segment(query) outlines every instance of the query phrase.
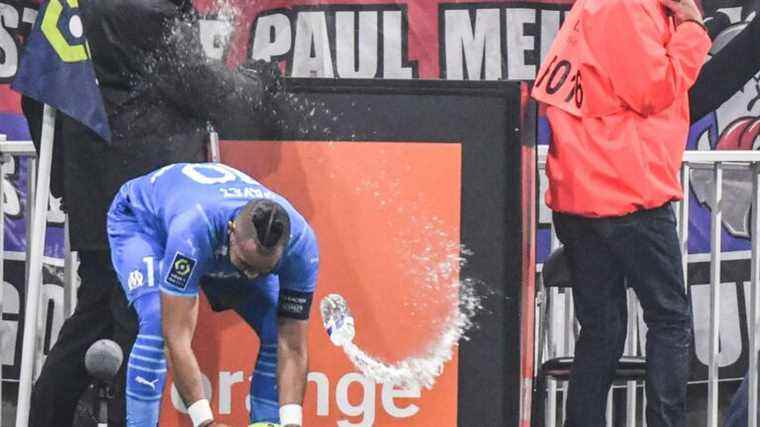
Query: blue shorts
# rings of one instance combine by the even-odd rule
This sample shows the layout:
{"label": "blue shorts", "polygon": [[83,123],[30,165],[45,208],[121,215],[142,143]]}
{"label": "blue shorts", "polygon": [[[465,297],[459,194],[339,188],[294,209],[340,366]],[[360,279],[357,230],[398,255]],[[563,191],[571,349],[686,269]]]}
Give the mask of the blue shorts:
{"label": "blue shorts", "polygon": [[145,226],[134,212],[130,204],[125,187],[123,187],[112,203],[107,216],[107,229],[112,263],[122,287],[130,304],[144,294],[159,291],[159,281],[162,277],[163,269],[161,263],[164,251],[163,239],[148,232],[150,228]]}

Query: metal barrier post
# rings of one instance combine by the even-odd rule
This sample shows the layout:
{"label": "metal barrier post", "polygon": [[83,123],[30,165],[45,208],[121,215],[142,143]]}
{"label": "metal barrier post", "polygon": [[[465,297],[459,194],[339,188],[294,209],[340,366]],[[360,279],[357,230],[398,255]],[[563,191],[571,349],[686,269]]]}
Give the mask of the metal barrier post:
{"label": "metal barrier post", "polygon": [[718,405],[719,373],[718,368],[720,309],[721,257],[722,209],[722,195],[723,165],[720,161],[713,166],[714,182],[714,193],[710,237],[711,235],[710,296],[710,329],[708,377],[708,412],[707,426],[714,427],[718,425]]}
{"label": "metal barrier post", "polygon": [[[628,300],[628,326],[627,331],[626,354],[630,356],[635,356],[637,352],[637,324],[638,302],[635,293],[632,289],[627,288]],[[637,393],[636,394],[637,381],[633,380],[626,383],[626,427],[636,427],[636,421]]]}
{"label": "metal barrier post", "polygon": [[613,417],[614,391],[614,387],[610,387],[607,398],[606,413],[606,427],[613,427]]}
{"label": "metal barrier post", "polygon": [[[552,378],[547,378],[547,402],[545,410],[546,427],[556,427],[558,382]],[[547,360],[557,356],[555,344],[555,329],[551,323],[547,326]],[[556,302],[559,296],[559,291],[555,288],[545,288],[547,295],[547,299],[548,303],[546,308],[550,314],[556,306]],[[560,244],[558,240],[552,223],[551,230],[550,247],[552,251],[558,248]]]}
{"label": "metal barrier post", "polygon": [[209,152],[210,162],[217,163],[221,162],[220,146],[218,133],[212,130],[209,134]]}
{"label": "metal barrier post", "polygon": [[77,300],[77,274],[76,270],[77,264],[77,252],[71,252],[69,230],[68,213],[65,217],[64,230],[64,301],[63,303],[64,319],[72,315],[76,306]]}
{"label": "metal barrier post", "polygon": [[684,285],[688,291],[688,256],[689,208],[690,166],[688,162],[684,162],[681,171],[681,180],[683,192],[684,194],[683,199],[679,204],[679,211],[678,220],[680,244],[682,259],[682,268],[684,276]]}
{"label": "metal barrier post", "polygon": [[[8,156],[17,155],[30,156],[33,161],[36,152],[31,141],[7,141],[5,135],[0,135],[0,175],[0,190],[4,191],[6,184],[4,171],[2,171],[2,167],[8,159]],[[4,196],[0,200],[0,323],[2,323],[2,314],[4,311],[4,289],[5,285],[4,276],[4,235],[5,215]],[[3,378],[2,362],[0,362],[0,402],[2,402],[2,386]],[[5,338],[3,336],[4,328],[0,327],[0,344]],[[0,425],[3,425],[2,418],[2,410],[0,410]]]}
{"label": "metal barrier post", "polygon": [[753,173],[752,199],[751,250],[751,275],[749,341],[749,351],[748,372],[749,378],[748,427],[757,427],[758,422],[757,415],[758,395],[757,385],[758,379],[758,328],[760,324],[760,282],[760,214],[758,210],[760,206],[760,170],[756,164],[752,169]]}
{"label": "metal barrier post", "polygon": [[[5,187],[5,174],[2,168],[5,162],[5,157],[0,153],[1,158],[0,159],[0,343],[4,343],[4,327],[2,326],[4,309],[4,262],[4,242],[5,220],[4,215],[5,205],[4,201],[5,197],[2,193]],[[2,409],[3,395],[3,363],[0,359],[0,427],[3,423]],[[7,139],[5,135],[0,135],[0,142],[4,142]]]}
{"label": "metal barrier post", "polygon": [[18,401],[16,419],[16,427],[27,427],[30,408],[31,391],[33,380],[34,356],[36,340],[37,307],[42,279],[42,265],[46,219],[46,209],[49,192],[50,171],[52,160],[52,152],[56,110],[46,104],[43,111],[43,122],[41,140],[38,186],[35,196],[35,209],[33,218],[32,237],[29,243],[30,258],[31,262],[24,313],[24,325]]}

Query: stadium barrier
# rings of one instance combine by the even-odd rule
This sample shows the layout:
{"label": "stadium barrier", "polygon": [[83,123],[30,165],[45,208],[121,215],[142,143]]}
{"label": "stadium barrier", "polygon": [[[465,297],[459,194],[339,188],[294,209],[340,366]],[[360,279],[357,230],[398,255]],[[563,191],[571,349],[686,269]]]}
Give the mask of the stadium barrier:
{"label": "stadium barrier", "polygon": [[[760,246],[760,218],[757,214],[760,203],[760,152],[756,151],[685,151],[680,177],[684,188],[689,189],[693,171],[709,171],[712,176],[710,192],[712,196],[711,209],[710,233],[711,249],[709,256],[710,273],[709,320],[709,341],[710,345],[708,369],[707,427],[719,426],[718,389],[720,379],[718,357],[721,310],[726,310],[720,305],[721,279],[721,264],[726,256],[721,246],[722,226],[722,214],[727,202],[724,196],[724,172],[728,170],[739,170],[751,172],[752,204],[750,222],[751,234],[751,279],[748,309],[749,327],[749,346],[748,371],[750,378],[749,408],[757,408],[758,354],[760,347]],[[562,307],[552,312],[552,325],[537,324],[538,329],[547,328],[548,336],[545,342],[537,341],[543,348],[535,350],[542,356],[537,364],[559,355],[572,355],[577,327],[572,306],[572,296],[570,292],[561,293],[556,289],[540,292],[553,292],[552,296],[539,294],[537,308],[546,301],[563,301]],[[616,386],[611,390],[607,410],[608,426],[612,426],[614,418],[612,400],[615,392],[624,388],[626,393],[625,426],[647,425],[644,418],[645,399],[639,406],[637,400],[644,395],[636,390],[643,389],[643,385],[629,382],[624,386]],[[689,217],[691,197],[687,197],[675,205],[685,279],[689,277],[689,262],[695,255],[689,253]],[[629,291],[629,319],[625,355],[644,355],[644,347],[638,344],[640,336],[644,334],[639,321],[641,314],[635,294]],[[564,405],[567,393],[567,384],[558,384],[552,380],[547,380],[546,427],[555,427],[558,415],[564,420]],[[539,169],[543,174],[546,166],[547,147],[543,146],[538,149]],[[757,411],[749,411],[749,427],[758,427]],[[552,228],[551,248],[556,249],[560,245]],[[537,316],[537,323],[543,321]]]}
{"label": "stadium barrier", "polygon": [[[31,170],[35,170],[36,160],[36,151],[31,141],[8,141],[4,135],[0,135],[0,170],[7,159],[7,156],[28,156],[30,160]],[[5,198],[0,196],[0,248],[4,248],[5,225],[4,208]],[[2,254],[0,252],[0,314],[4,313],[4,266]],[[0,343],[8,342],[16,337],[7,337],[3,336],[6,328],[0,327]],[[0,363],[0,402],[3,401],[2,395],[3,383],[3,365]],[[32,204],[28,203],[26,208],[27,228],[27,239],[29,230],[28,223],[28,219],[31,218]],[[4,171],[0,171],[0,189],[4,189],[6,185]],[[34,191],[34,182],[31,178],[28,182],[28,190],[30,194]],[[0,425],[3,425],[2,411],[0,411]],[[45,326],[37,324],[38,329]]]}

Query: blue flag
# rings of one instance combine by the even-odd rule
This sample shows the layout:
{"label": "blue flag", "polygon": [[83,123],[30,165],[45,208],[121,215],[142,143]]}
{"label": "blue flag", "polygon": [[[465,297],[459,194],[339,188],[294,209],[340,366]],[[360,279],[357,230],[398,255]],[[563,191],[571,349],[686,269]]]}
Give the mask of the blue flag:
{"label": "blue flag", "polygon": [[21,57],[17,74],[11,85],[12,89],[38,101],[50,105],[93,130],[105,140],[110,142],[111,133],[101,94],[97,82],[84,32],[84,25],[80,12],[78,0],[50,0],[41,6],[33,29],[27,40],[24,52]]}

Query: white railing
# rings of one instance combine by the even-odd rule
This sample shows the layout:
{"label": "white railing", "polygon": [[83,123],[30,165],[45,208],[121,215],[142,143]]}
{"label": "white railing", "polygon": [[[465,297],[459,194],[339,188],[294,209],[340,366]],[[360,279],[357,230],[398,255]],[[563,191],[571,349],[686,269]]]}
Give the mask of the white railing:
{"label": "white railing", "polygon": [[[760,151],[686,151],[680,177],[684,188],[689,188],[691,173],[695,170],[707,170],[712,172],[712,206],[710,230],[711,242],[710,265],[710,293],[709,334],[710,352],[708,364],[708,390],[707,427],[718,427],[718,395],[719,375],[718,368],[720,313],[725,307],[720,306],[721,263],[724,255],[721,250],[722,214],[725,207],[723,195],[723,172],[727,170],[743,170],[752,172],[751,263],[750,300],[748,305],[749,329],[749,361],[748,365],[749,385],[749,427],[758,427],[757,411],[758,397],[758,351],[760,347],[760,254],[760,163]],[[689,197],[677,204],[678,229],[683,260],[684,280],[687,284],[688,264]],[[629,382],[627,386],[627,414],[626,427],[636,426],[636,384]],[[548,427],[555,426],[557,384],[547,380],[548,400],[546,407]],[[567,333],[576,325],[572,315],[572,299],[567,291],[564,304],[565,338],[573,336]],[[628,339],[626,354],[636,354],[636,322],[629,320]],[[539,168],[542,174],[545,169],[547,153],[546,147],[539,148]],[[634,298],[629,298],[629,316],[639,311]],[[608,404],[607,421],[612,426],[612,411]],[[568,353],[572,351],[572,345],[566,338],[564,347]],[[552,250],[557,246],[556,237],[552,231]],[[566,398],[566,389],[563,389],[563,402]],[[554,337],[549,336],[547,341],[551,342]]]}
{"label": "white railing", "polygon": [[[32,165],[36,164],[36,151],[31,141],[7,141],[5,135],[0,135],[0,170],[6,156],[29,156]],[[4,212],[4,197],[0,196],[0,323],[4,307],[3,289],[4,291],[4,276],[2,251],[4,250],[4,227],[5,223]],[[34,182],[30,179],[28,182],[28,201],[33,199],[32,195],[34,187]],[[2,402],[2,385],[3,381],[2,364],[0,362],[0,402]],[[5,189],[5,176],[4,172],[0,171],[0,190]],[[32,208],[31,203],[27,203],[26,217],[30,218],[30,213]],[[6,338],[0,335],[0,343],[5,342]],[[3,425],[2,414],[0,410],[0,425]],[[0,326],[0,334],[4,334],[4,328]],[[27,238],[29,229],[27,225]]]}

